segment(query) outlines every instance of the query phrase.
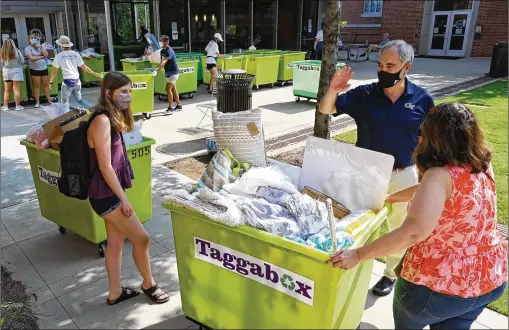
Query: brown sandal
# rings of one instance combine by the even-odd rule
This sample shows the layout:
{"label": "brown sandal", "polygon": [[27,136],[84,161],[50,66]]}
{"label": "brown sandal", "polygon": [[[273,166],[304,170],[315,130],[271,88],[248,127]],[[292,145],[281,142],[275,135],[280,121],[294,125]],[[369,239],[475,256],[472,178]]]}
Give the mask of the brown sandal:
{"label": "brown sandal", "polygon": [[[168,302],[170,298],[168,294],[167,294],[161,289],[159,287],[156,283],[153,287],[146,289],[145,290],[142,286],[141,288],[142,290],[150,299],[156,303],[163,303]],[[164,298],[160,298],[165,295],[168,297]]]}

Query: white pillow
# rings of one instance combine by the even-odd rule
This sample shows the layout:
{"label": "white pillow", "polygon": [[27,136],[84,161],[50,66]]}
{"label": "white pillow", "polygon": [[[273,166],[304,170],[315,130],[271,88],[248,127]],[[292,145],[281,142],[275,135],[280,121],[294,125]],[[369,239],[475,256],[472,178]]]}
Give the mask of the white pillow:
{"label": "white pillow", "polygon": [[240,162],[247,162],[254,166],[264,167],[267,166],[267,161],[262,121],[262,112],[260,108],[251,110],[232,113],[223,113],[216,111],[212,111],[213,126],[217,149],[228,149],[235,158]]}

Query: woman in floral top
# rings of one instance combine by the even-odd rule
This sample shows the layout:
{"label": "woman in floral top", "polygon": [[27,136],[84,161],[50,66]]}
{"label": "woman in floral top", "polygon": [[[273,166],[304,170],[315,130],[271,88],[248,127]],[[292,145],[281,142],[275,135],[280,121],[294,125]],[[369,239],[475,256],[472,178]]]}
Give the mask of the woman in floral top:
{"label": "woman in floral top", "polygon": [[421,142],[415,151],[414,158],[420,174],[420,184],[387,197],[387,201],[392,203],[412,201],[404,224],[398,229],[359,249],[341,251],[333,255],[327,262],[335,267],[349,269],[366,260],[391,254],[408,248],[402,264],[400,277],[397,281],[393,305],[393,311],[396,329],[422,329],[428,325],[433,329],[468,329],[488,304],[500,297],[506,287],[508,250],[507,242],[497,230],[497,213],[495,181],[491,165],[491,153],[485,143],[482,132],[474,115],[465,105],[445,103],[432,109],[423,123]]}

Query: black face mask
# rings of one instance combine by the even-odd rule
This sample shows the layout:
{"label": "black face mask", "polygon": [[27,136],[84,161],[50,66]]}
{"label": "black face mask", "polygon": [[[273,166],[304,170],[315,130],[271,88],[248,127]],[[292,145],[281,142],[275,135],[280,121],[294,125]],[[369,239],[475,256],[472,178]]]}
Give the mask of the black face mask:
{"label": "black face mask", "polygon": [[395,73],[391,73],[384,71],[379,71],[378,74],[378,85],[382,88],[390,88],[397,84],[402,78],[400,78],[400,74],[405,66],[406,62],[402,69]]}

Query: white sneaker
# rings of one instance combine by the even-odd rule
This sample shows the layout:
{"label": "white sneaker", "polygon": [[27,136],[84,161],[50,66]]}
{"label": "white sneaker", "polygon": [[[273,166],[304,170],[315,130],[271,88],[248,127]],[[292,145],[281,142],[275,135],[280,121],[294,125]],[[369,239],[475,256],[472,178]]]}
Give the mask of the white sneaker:
{"label": "white sneaker", "polygon": [[16,111],[24,110],[24,107],[20,105],[17,105],[15,108]]}
{"label": "white sneaker", "polygon": [[40,107],[40,103],[36,103],[35,106],[35,108],[39,108]]}
{"label": "white sneaker", "polygon": [[1,111],[9,111],[9,107],[7,106],[2,106],[1,109]]}

